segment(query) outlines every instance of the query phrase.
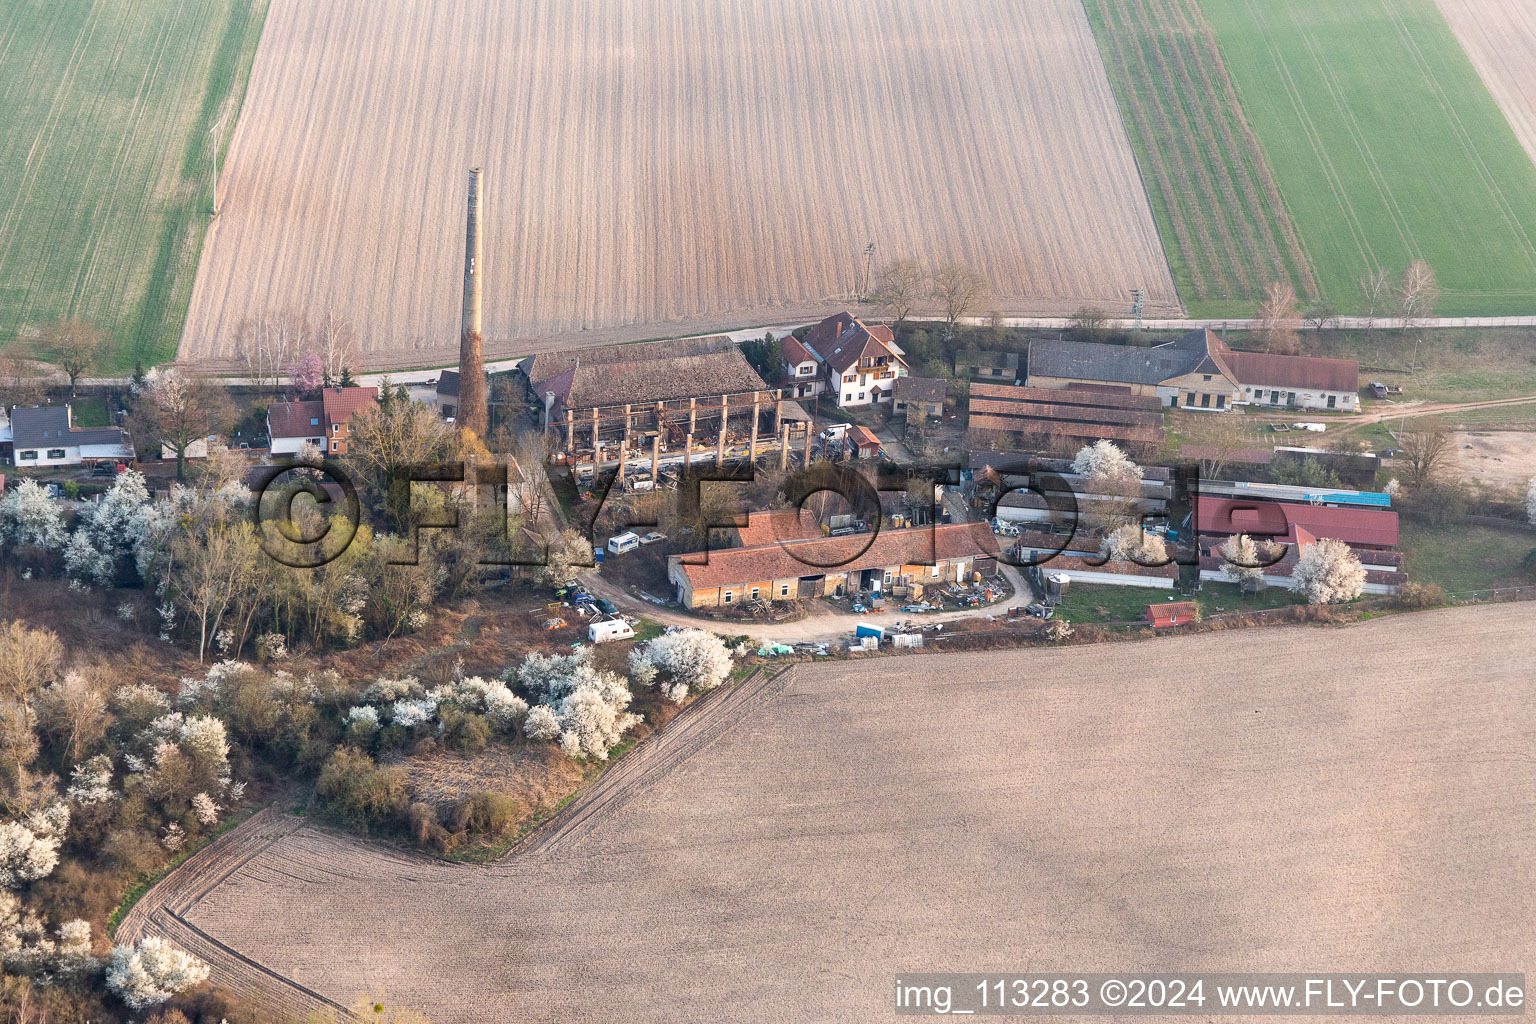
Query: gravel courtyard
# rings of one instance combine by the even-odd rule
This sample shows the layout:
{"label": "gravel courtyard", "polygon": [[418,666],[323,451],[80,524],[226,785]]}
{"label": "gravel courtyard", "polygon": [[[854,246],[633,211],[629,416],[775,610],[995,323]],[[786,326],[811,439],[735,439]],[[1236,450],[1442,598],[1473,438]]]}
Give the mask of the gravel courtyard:
{"label": "gravel courtyard", "polygon": [[341,1003],[376,992],[444,1021],[868,1021],[889,1019],[893,975],[920,970],[1520,971],[1536,967],[1536,762],[1536,604],[1400,615],[1348,628],[1261,630],[1055,650],[921,656],[797,668],[784,686],[767,686],[714,726],[679,732],[681,755],[605,779],[615,798],[579,829],[491,867],[456,866],[395,853],[309,827],[281,834],[185,911],[185,921],[261,966]]}

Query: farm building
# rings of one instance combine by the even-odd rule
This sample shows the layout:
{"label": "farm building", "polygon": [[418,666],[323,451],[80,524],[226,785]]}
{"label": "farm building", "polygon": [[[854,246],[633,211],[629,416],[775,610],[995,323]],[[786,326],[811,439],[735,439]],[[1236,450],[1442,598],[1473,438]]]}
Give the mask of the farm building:
{"label": "farm building", "polygon": [[1011,547],[1010,558],[1013,564],[1031,567],[1031,577],[1038,581],[1041,574],[1046,573],[1077,582],[1167,590],[1174,589],[1180,574],[1177,565],[1171,562],[1165,565],[1151,566],[1124,559],[1106,560],[1091,540],[1076,536],[1070,537],[1039,531],[1028,531],[1021,534]]}
{"label": "farm building", "polygon": [[755,547],[779,542],[809,539],[823,536],[824,532],[811,511],[803,508],[782,509],[747,512],[745,523],[720,530],[729,547]]}
{"label": "farm building", "polygon": [[18,407],[11,410],[10,424],[11,442],[15,464],[20,468],[79,465],[97,461],[132,459],[135,453],[128,435],[120,427],[85,428],[73,426],[71,405]]}
{"label": "farm building", "polygon": [[720,607],[756,600],[775,601],[805,599],[869,590],[883,592],[899,585],[943,583],[995,571],[998,557],[997,540],[985,523],[968,523],[837,537],[812,538],[672,556],[668,560],[668,575],[680,603],[689,608]]}
{"label": "farm building", "polygon": [[1241,403],[1280,408],[1354,410],[1358,402],[1358,366],[1354,361],[1233,351],[1209,329],[1196,329],[1166,344],[1150,347],[1037,339],[1030,347],[1027,384],[1032,387],[1059,389],[1087,386],[1111,387],[1132,395],[1156,398],[1161,406],[1194,410],[1223,411]]}
{"label": "farm building", "polygon": [[353,414],[378,400],[378,387],[325,388],[320,401],[273,403],[267,410],[267,426],[273,455],[294,455],[308,442],[325,453],[335,455],[346,454],[350,429],[349,422]]}
{"label": "farm building", "polygon": [[1149,604],[1147,610],[1147,620],[1154,629],[1184,625],[1196,621],[1198,610],[1194,602],[1175,602],[1156,604]]}
{"label": "farm building", "polygon": [[892,401],[896,379],[909,373],[901,350],[895,343],[892,329],[883,325],[868,327],[846,311],[826,318],[813,327],[801,345],[820,361],[825,390],[836,395],[838,407],[862,406]]}
{"label": "farm building", "polygon": [[559,458],[572,463],[605,461],[623,468],[635,457],[649,455],[655,469],[664,451],[689,460],[713,448],[716,462],[777,449],[783,463],[790,444],[802,444],[809,420],[801,406],[783,398],[783,390],[768,387],[735,346],[724,338],[652,343],[537,355],[524,361],[517,370],[533,402],[542,407],[541,420]]}
{"label": "farm building", "polygon": [[[1364,591],[1371,594],[1395,594],[1407,582],[1401,552],[1351,544],[1351,549],[1359,559],[1366,572]],[[1309,530],[1298,527],[1295,532],[1297,543],[1288,546],[1279,561],[1263,568],[1262,580],[1266,585],[1283,588],[1288,587],[1302,551],[1317,539]],[[1200,575],[1203,580],[1228,580],[1223,568],[1226,563],[1221,550],[1227,539],[1203,538],[1201,542]]]}
{"label": "farm building", "polygon": [[1014,352],[995,352],[980,350],[960,350],[955,354],[955,376],[965,376],[990,382],[1011,384],[1019,381],[1020,355]]}
{"label": "farm building", "polygon": [[1155,397],[1074,387],[1058,389],[977,383],[971,385],[969,400],[969,427],[973,446],[984,447],[988,442],[1045,450],[1064,444],[1078,445],[1106,438],[1129,448],[1159,447],[1165,438],[1161,409]]}
{"label": "farm building", "polygon": [[1342,507],[1256,500],[1250,498],[1202,497],[1197,502],[1196,515],[1197,534],[1224,539],[1232,534],[1247,533],[1257,539],[1271,539],[1290,545],[1298,544],[1298,531],[1304,531],[1313,537],[1340,540],[1360,549],[1387,550],[1395,548],[1399,540],[1397,512],[1372,508]]}
{"label": "farm building", "polygon": [[905,414],[910,421],[915,415],[925,417],[942,417],[949,382],[941,378],[931,378],[904,376],[898,379],[895,386],[894,411]]}

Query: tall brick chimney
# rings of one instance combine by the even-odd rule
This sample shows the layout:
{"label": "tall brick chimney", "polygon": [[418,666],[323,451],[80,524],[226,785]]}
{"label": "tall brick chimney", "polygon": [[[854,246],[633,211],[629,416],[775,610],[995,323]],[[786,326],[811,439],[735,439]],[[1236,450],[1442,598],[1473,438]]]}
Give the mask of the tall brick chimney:
{"label": "tall brick chimney", "polygon": [[484,439],[488,429],[487,389],[483,353],[481,310],[482,306],[481,209],[480,197],[481,169],[477,167],[469,171],[465,261],[459,368],[459,398],[456,422],[459,427],[472,431]]}

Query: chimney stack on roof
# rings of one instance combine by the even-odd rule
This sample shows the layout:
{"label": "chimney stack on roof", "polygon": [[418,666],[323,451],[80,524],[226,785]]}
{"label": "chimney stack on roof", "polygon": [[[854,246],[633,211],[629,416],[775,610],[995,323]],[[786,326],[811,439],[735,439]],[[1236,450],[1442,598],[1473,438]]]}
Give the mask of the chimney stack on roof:
{"label": "chimney stack on roof", "polygon": [[460,377],[459,402],[456,421],[459,427],[484,437],[488,429],[487,386],[484,368],[481,311],[482,307],[481,212],[480,193],[481,169],[477,167],[469,171],[465,261],[459,368]]}

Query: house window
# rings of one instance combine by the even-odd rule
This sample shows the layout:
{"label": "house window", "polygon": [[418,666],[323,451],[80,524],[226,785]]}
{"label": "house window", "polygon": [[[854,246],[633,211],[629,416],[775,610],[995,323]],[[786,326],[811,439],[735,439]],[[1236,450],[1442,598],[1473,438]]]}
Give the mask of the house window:
{"label": "house window", "polygon": [[728,604],[732,603],[733,597],[733,593],[729,590],[723,591],[722,600],[724,604]]}
{"label": "house window", "polygon": [[1207,374],[1203,376],[1203,381],[1208,382],[1212,381],[1212,375]]}
{"label": "house window", "polygon": [[1280,398],[1280,392],[1277,390],[1272,390],[1270,394],[1270,404],[1275,405],[1279,404]]}
{"label": "house window", "polygon": [[35,450],[20,451],[18,458],[22,461],[34,461],[38,459],[38,452]]}
{"label": "house window", "polygon": [[47,458],[51,460],[57,460],[65,458],[66,453],[64,449],[51,449],[47,451]]}
{"label": "house window", "polygon": [[854,383],[857,379],[857,375],[844,375],[844,381],[848,383]]}
{"label": "house window", "polygon": [[1202,393],[1200,396],[1200,406],[1203,408],[1210,408],[1210,401],[1211,395]]}
{"label": "house window", "polygon": [[759,599],[760,593],[760,588],[755,586],[751,588],[750,595],[753,600]]}
{"label": "house window", "polygon": [[1327,399],[1327,408],[1332,409],[1336,407],[1336,396],[1329,395]]}
{"label": "house window", "polygon": [[1193,407],[1196,401],[1196,397],[1194,393],[1187,393],[1186,402],[1184,403],[1188,406]]}
{"label": "house window", "polygon": [[332,430],[333,434],[339,433],[341,423],[332,423]]}
{"label": "house window", "polygon": [[331,443],[331,450],[333,453],[339,451],[339,441],[333,440]]}
{"label": "house window", "polygon": [[1221,409],[1225,408],[1225,403],[1226,397],[1223,393],[1216,396],[1216,408]]}
{"label": "house window", "polygon": [[808,375],[812,373],[814,368],[812,365],[802,365],[799,370],[800,375]]}
{"label": "house window", "polygon": [[781,584],[780,589],[780,597],[787,597],[789,594],[789,584]]}
{"label": "house window", "polygon": [[859,401],[865,400],[866,396],[866,392],[859,392],[857,397]]}
{"label": "house window", "polygon": [[314,427],[319,425],[319,419],[313,416],[310,420],[310,426]]}

